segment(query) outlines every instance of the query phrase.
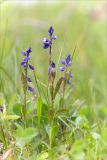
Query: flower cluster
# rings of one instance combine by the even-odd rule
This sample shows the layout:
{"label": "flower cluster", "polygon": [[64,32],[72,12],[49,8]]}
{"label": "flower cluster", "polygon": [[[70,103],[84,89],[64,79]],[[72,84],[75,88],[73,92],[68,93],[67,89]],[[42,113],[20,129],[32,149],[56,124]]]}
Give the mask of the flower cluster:
{"label": "flower cluster", "polygon": [[68,70],[69,66],[72,64],[71,57],[70,55],[67,55],[65,59],[66,60],[61,60],[61,64],[65,65],[64,66],[60,66],[59,69],[61,72],[65,72],[65,76],[64,79],[66,80],[67,84],[71,85],[72,83],[73,82],[69,81],[69,78],[72,78],[73,76]]}
{"label": "flower cluster", "polygon": [[22,55],[26,57],[22,59],[24,60],[20,63],[24,68],[28,68],[28,65],[30,69],[33,70],[34,70],[34,66],[30,65],[28,62],[31,58],[30,53],[32,52],[31,48],[27,48],[29,49],[26,49],[26,51],[22,51]]}
{"label": "flower cluster", "polygon": [[56,74],[55,69],[56,65],[55,64],[52,60],[52,41],[56,39],[57,37],[53,35],[54,31],[53,27],[52,26],[48,29],[49,39],[47,38],[43,38],[43,48],[45,49],[50,48],[49,51],[49,64],[48,71],[49,81],[51,81],[53,79],[54,80]]}
{"label": "flower cluster", "polygon": [[[29,82],[33,82],[32,81],[28,76],[27,78],[27,71],[29,66],[29,69],[34,70],[34,66],[30,64],[29,65],[29,61],[31,58],[30,54],[32,51],[30,47],[27,49],[25,50],[27,51],[22,51],[22,55],[26,57],[22,59],[24,60],[20,63],[22,67],[23,66],[24,67],[25,75],[23,76],[25,76],[27,81]],[[30,86],[28,86],[28,90],[32,92],[34,91],[34,88]]]}
{"label": "flower cluster", "polygon": [[51,39],[45,38],[47,37],[43,38],[43,48],[46,49],[50,46],[51,46],[52,42],[53,39],[54,41],[57,37],[53,35],[54,30],[52,26],[51,26],[48,31],[50,38]]}

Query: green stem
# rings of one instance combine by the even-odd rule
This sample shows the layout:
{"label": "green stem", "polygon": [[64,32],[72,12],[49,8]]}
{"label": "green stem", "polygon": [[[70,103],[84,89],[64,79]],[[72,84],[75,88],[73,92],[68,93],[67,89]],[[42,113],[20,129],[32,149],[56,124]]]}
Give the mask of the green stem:
{"label": "green stem", "polygon": [[23,114],[23,118],[25,124],[26,122],[26,93],[24,93],[23,108],[22,112]]}
{"label": "green stem", "polygon": [[34,77],[37,87],[39,94],[40,98],[41,96],[41,94],[40,89],[38,84],[36,75],[34,69],[33,72]]}
{"label": "green stem", "polygon": [[6,150],[7,148],[7,144],[4,131],[2,125],[0,125],[0,133],[4,146]]}
{"label": "green stem", "polygon": [[[22,109],[23,119],[26,127],[26,101],[27,87],[27,73],[28,65],[28,61],[27,59],[26,66],[24,69],[24,74],[25,72],[24,79],[24,84],[25,82],[24,87],[24,94],[23,105]],[[27,58],[29,55],[28,53]]]}
{"label": "green stem", "polygon": [[[63,99],[63,103],[61,104],[63,109],[64,102],[65,90],[66,85],[66,81],[64,79],[62,89],[62,94],[61,99]],[[64,76],[66,80],[66,74],[67,70],[65,70],[65,75]],[[62,104],[63,104],[63,105],[62,106]]]}
{"label": "green stem", "polygon": [[50,78],[49,76],[51,83],[51,90],[52,88],[51,93],[51,107],[53,111],[54,108],[54,93],[53,95],[54,91],[54,80],[52,76],[52,57],[51,59],[52,53],[52,37],[50,35],[51,46],[50,44],[49,51],[49,59],[50,73]]}

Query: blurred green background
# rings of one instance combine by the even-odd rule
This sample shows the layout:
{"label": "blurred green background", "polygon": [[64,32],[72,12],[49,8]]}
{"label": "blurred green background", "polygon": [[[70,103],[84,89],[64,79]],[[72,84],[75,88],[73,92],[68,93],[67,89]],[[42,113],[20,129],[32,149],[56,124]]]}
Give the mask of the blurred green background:
{"label": "blurred green background", "polygon": [[84,101],[84,103],[92,107],[101,109],[102,107],[106,109],[107,103],[107,36],[107,18],[106,1],[93,1],[89,0],[85,1],[73,1],[75,0],[67,1],[56,1],[52,0],[48,1],[26,1],[9,0],[7,1],[1,1],[0,20],[1,21],[0,26],[0,96],[4,96],[7,104],[12,95],[16,94],[20,94],[21,85],[20,76],[20,62],[22,58],[21,51],[29,47],[32,47],[32,63],[34,64],[37,74],[45,84],[47,80],[48,54],[48,50],[44,50],[42,47],[42,39],[48,35],[47,30],[52,25],[54,29],[54,34],[58,37],[53,46],[53,58],[55,62],[58,62],[59,57],[61,53],[61,58],[65,58],[66,53],[72,54],[75,47],[75,55],[72,66],[72,72],[74,76],[73,81],[73,91],[71,96],[75,99],[79,99]]}

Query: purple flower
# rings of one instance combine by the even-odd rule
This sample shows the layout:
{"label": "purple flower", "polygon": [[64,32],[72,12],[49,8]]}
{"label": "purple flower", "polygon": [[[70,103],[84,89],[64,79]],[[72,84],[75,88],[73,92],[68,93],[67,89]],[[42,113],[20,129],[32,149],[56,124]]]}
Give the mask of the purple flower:
{"label": "purple flower", "polygon": [[25,62],[26,62],[31,59],[31,56],[28,56],[22,60]]}
{"label": "purple flower", "polygon": [[52,36],[52,40],[56,40],[57,38],[57,36]]}
{"label": "purple flower", "polygon": [[27,63],[23,61],[19,64],[21,64],[23,66]]}
{"label": "purple flower", "polygon": [[43,46],[44,49],[46,49],[51,45],[49,44],[48,44],[44,43]]}
{"label": "purple flower", "polygon": [[51,65],[53,69],[54,68],[56,67],[56,64],[52,61]]}
{"label": "purple flower", "polygon": [[[27,48],[29,49],[26,49],[25,53],[24,51],[22,51],[22,55],[23,55],[26,57],[22,59],[24,60],[19,64],[24,67],[24,72],[25,70],[24,75],[25,78],[27,77],[27,79],[28,82],[32,82],[32,80],[28,77],[27,76],[27,73],[28,67],[32,70],[34,70],[34,65],[33,67],[30,63],[29,65],[29,61],[31,58],[30,53],[32,52],[31,48]],[[30,86],[29,87],[27,81],[26,83],[27,87],[29,91],[33,92],[34,90],[34,88]]]}
{"label": "purple flower", "polygon": [[28,54],[24,51],[22,51],[22,55],[26,56]]}
{"label": "purple flower", "polygon": [[65,69],[66,68],[62,66],[60,67],[59,68],[60,71],[64,71]]}
{"label": "purple flower", "polygon": [[32,81],[29,77],[27,78],[28,82],[32,82]]}
{"label": "purple flower", "polygon": [[31,65],[27,62],[31,59],[31,55],[30,57],[29,53],[32,52],[31,48],[28,48],[25,53],[23,50],[22,53],[25,57],[26,56],[20,64],[22,65],[20,66],[23,66],[26,70],[28,67],[28,65],[31,70],[34,70],[34,66]]}
{"label": "purple flower", "polygon": [[66,61],[65,60],[61,60],[61,63],[65,65],[66,63]]}
{"label": "purple flower", "polygon": [[26,51],[28,54],[32,52],[31,48],[29,47],[30,48],[26,49]]}
{"label": "purple flower", "polygon": [[72,85],[72,82],[68,80],[70,79],[68,78],[72,78],[73,76],[68,70],[67,72],[67,68],[71,65],[71,56],[69,55],[67,55],[65,59],[66,60],[61,60],[61,64],[65,65],[60,67],[59,68],[60,71],[65,71],[66,75],[65,73],[65,79],[67,83],[67,84]]}
{"label": "purple flower", "polygon": [[68,80],[67,79],[67,84],[70,85],[72,85],[72,82]]}
{"label": "purple flower", "polygon": [[33,51],[30,49],[32,48],[28,48],[28,49],[25,50],[27,51],[22,51],[22,55],[26,56],[27,57],[23,58],[23,60],[20,64],[25,68],[29,67],[28,66],[28,62],[31,58],[32,57],[28,54]]}
{"label": "purple flower", "polygon": [[28,86],[28,90],[31,92],[35,91],[34,90],[34,88],[30,86]]}
{"label": "purple flower", "polygon": [[52,37],[52,35],[54,31],[53,27],[51,26],[48,31],[50,37],[51,35]]}
{"label": "purple flower", "polygon": [[66,58],[66,64],[68,67],[71,63],[71,56],[69,54]]}
{"label": "purple flower", "polygon": [[29,64],[29,68],[32,70],[34,70],[34,66],[33,66]]}
{"label": "purple flower", "polygon": [[50,44],[52,42],[47,38],[43,38],[43,42],[47,44]]}
{"label": "purple flower", "polygon": [[53,35],[54,30],[52,26],[51,26],[48,31],[50,38],[51,39],[45,38],[43,40],[43,48],[46,49],[50,46],[51,46],[52,42],[53,39],[54,41],[57,37]]}
{"label": "purple flower", "polygon": [[68,75],[70,76],[68,77],[73,78],[73,75],[71,74]]}
{"label": "purple flower", "polygon": [[71,63],[71,56],[70,55],[66,55],[68,56],[64,59],[66,60],[61,60],[61,64],[66,65],[64,66],[69,67]]}
{"label": "purple flower", "polygon": [[51,45],[51,41],[46,38],[44,38],[43,41],[43,48],[46,49]]}

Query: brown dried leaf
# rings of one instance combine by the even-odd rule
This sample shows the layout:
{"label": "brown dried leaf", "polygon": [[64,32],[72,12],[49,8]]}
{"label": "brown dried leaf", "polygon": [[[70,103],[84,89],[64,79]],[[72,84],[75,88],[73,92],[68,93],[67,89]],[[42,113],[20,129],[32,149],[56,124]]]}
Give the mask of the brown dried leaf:
{"label": "brown dried leaf", "polygon": [[7,160],[8,157],[9,159],[9,156],[12,156],[12,148],[11,148],[7,150],[3,155],[0,160]]}
{"label": "brown dried leaf", "polygon": [[59,90],[62,82],[63,80],[62,76],[58,81],[55,87],[54,94],[54,99]]}

